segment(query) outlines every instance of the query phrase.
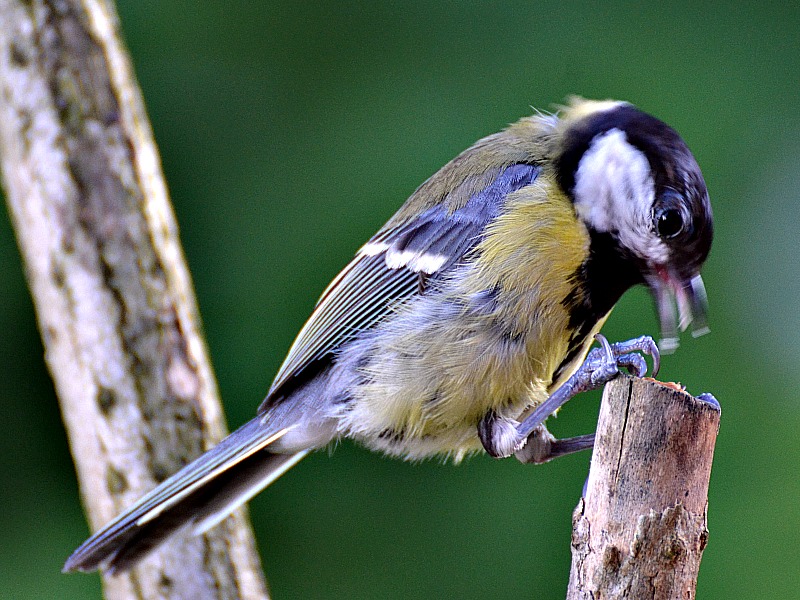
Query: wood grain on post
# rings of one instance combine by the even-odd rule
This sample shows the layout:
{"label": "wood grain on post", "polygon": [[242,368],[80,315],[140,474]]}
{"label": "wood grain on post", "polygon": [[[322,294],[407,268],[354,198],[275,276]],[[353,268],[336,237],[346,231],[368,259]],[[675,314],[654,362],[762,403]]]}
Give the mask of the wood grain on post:
{"label": "wood grain on post", "polygon": [[[201,334],[195,300],[144,105],[119,33],[115,9],[109,0],[0,0],[0,154],[6,197],[31,288],[49,368],[56,387],[77,468],[81,491],[92,529],[97,529],[152,487],[222,438],[226,430],[213,375]],[[260,599],[267,596],[252,535],[243,513],[239,513],[203,537],[177,536],[127,574],[103,577],[106,598]]]}
{"label": "wood grain on post", "polygon": [[720,411],[717,402],[694,398],[681,390],[650,380],[622,376],[606,386],[600,411],[597,434],[586,491],[573,516],[572,563],[567,600],[640,599],[656,600],[693,599],[702,554],[707,541],[707,495],[714,448],[719,425]]}

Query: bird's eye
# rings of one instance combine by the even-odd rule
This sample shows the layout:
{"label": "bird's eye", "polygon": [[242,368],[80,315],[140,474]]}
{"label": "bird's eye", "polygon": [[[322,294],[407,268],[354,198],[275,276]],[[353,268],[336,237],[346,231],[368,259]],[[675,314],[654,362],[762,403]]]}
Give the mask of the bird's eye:
{"label": "bird's eye", "polygon": [[683,230],[684,224],[682,214],[678,209],[672,208],[661,210],[656,216],[656,229],[659,237],[667,239],[675,237]]}

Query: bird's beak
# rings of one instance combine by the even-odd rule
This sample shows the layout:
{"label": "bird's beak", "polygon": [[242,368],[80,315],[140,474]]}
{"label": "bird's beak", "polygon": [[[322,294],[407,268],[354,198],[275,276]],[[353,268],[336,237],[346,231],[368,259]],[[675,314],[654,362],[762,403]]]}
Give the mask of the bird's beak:
{"label": "bird's beak", "polygon": [[654,298],[659,316],[661,331],[661,338],[658,345],[662,353],[671,353],[679,346],[678,330],[685,331],[691,323],[693,337],[697,337],[709,332],[707,320],[707,296],[701,276],[697,274],[683,277],[665,267],[658,265],[646,279]]}

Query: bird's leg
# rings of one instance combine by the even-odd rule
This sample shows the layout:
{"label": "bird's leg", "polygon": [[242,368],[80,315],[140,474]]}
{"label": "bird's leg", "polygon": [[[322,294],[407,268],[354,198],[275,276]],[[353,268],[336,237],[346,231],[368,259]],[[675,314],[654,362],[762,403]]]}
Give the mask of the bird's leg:
{"label": "bird's leg", "polygon": [[553,459],[587,449],[591,449],[594,445],[595,433],[562,439],[555,438],[547,429],[545,425],[541,424],[528,436],[525,445],[513,455],[521,462],[537,464],[548,462]]}
{"label": "bird's leg", "polygon": [[[605,337],[599,334],[595,336],[601,346],[590,351],[586,359],[574,374],[521,422],[499,416],[493,412],[488,413],[478,425],[478,434],[487,452],[494,457],[506,457],[521,451],[520,460],[527,462],[545,462],[553,458],[591,447],[593,443],[593,435],[559,440],[553,438],[545,428],[539,429],[546,418],[577,394],[601,387],[618,375],[620,367],[625,367],[633,376],[642,377],[647,373],[647,364],[639,352],[653,356],[653,375],[657,373],[660,363],[660,358],[657,346],[651,337],[644,336],[624,342],[609,344]],[[533,443],[533,447],[526,453],[525,449],[526,443]]]}
{"label": "bird's leg", "polygon": [[479,426],[479,436],[485,448],[490,455],[496,458],[504,458],[513,454],[520,462],[539,464],[547,462],[558,457],[592,448],[594,444],[595,434],[591,434],[561,439],[556,438],[549,432],[544,424],[540,424],[525,438],[519,439],[516,430],[518,423],[511,419],[499,417],[494,412],[482,420]]}

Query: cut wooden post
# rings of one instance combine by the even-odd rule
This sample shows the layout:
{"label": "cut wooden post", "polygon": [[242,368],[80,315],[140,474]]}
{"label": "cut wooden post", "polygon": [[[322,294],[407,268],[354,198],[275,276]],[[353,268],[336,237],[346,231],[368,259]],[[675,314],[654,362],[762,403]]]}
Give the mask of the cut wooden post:
{"label": "cut wooden post", "polygon": [[[23,258],[46,351],[46,359],[57,390],[90,523],[95,530],[172,473],[222,438],[226,428],[202,335],[195,300],[144,105],[119,33],[116,13],[111,0],[0,0],[0,154],[6,197]],[[104,596],[113,600],[171,598],[256,600],[267,596],[251,532],[242,511],[231,518],[202,537],[177,536],[129,572],[104,578]]]}
{"label": "cut wooden post", "polygon": [[586,490],[573,515],[572,562],[567,600],[638,599],[659,600],[694,599],[701,556],[707,541],[707,495],[714,448],[720,417],[719,405],[707,395],[698,399],[673,387],[650,380],[622,376],[606,386],[600,411],[595,445]]}

